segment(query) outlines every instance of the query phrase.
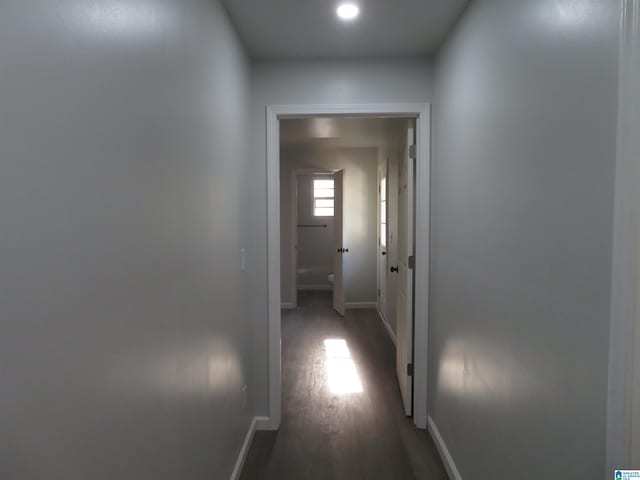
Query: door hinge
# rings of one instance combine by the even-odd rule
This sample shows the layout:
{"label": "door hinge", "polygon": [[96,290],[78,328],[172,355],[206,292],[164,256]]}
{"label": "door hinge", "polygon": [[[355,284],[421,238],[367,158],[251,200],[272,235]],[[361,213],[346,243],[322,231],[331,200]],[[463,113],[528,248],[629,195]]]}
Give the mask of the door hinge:
{"label": "door hinge", "polygon": [[409,148],[409,158],[414,159],[416,159],[416,145],[410,145]]}
{"label": "door hinge", "polygon": [[413,255],[408,257],[408,268],[411,269],[415,269],[415,255],[414,257]]}
{"label": "door hinge", "polygon": [[407,365],[407,376],[413,377],[414,375],[414,367],[413,363],[411,363]]}
{"label": "door hinge", "polygon": [[379,288],[377,291],[378,299],[380,296],[380,294],[381,292]]}

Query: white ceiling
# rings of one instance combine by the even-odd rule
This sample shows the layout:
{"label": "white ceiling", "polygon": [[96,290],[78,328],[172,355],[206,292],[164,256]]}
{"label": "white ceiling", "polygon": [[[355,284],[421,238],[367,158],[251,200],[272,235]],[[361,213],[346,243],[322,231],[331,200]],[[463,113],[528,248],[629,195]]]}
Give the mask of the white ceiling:
{"label": "white ceiling", "polygon": [[222,0],[228,11],[252,57],[256,59],[306,59],[405,56],[419,56],[433,54],[460,15],[469,0],[350,0],[359,4],[361,11],[359,18],[352,22],[345,22],[338,19],[334,11],[340,0]]}
{"label": "white ceiling", "polygon": [[407,119],[397,118],[346,117],[315,117],[317,118],[294,119],[280,120],[280,141],[283,146],[320,146],[336,148],[360,148],[399,145],[406,134]]}

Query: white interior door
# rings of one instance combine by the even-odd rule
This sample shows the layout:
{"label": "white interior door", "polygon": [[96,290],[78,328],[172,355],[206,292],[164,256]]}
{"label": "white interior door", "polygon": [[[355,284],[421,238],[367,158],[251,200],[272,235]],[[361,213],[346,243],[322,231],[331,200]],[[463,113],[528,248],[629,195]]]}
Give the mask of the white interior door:
{"label": "white interior door", "polygon": [[340,170],[334,173],[334,216],[335,226],[334,259],[334,268],[333,307],[340,315],[344,316],[345,312],[344,273],[344,255],[349,252],[344,245],[343,225],[344,209],[343,193],[344,187],[344,170]]}
{"label": "white interior door", "polygon": [[397,323],[396,368],[402,397],[406,415],[412,415],[413,383],[413,342],[414,320],[413,295],[414,289],[414,189],[415,153],[415,133],[412,121],[407,130],[407,143],[399,165],[398,176],[398,264],[393,271],[398,274],[396,308],[397,313],[396,318]]}
{"label": "white interior door", "polygon": [[388,220],[389,212],[387,170],[387,162],[386,159],[380,163],[378,174],[378,186],[379,193],[378,197],[379,201],[378,206],[378,310],[387,322],[387,297],[388,287],[387,283],[388,261],[388,225]]}
{"label": "white interior door", "polygon": [[392,329],[394,333],[397,332],[397,319],[396,321],[397,310],[396,306],[397,302],[396,294],[398,275],[390,272],[389,266],[398,265],[398,247],[397,249],[398,238],[398,172],[400,160],[404,152],[404,148],[399,146],[388,150],[387,167],[388,212],[387,227],[387,257],[388,266],[386,271],[387,277],[386,283],[387,291],[386,308],[387,322]]}

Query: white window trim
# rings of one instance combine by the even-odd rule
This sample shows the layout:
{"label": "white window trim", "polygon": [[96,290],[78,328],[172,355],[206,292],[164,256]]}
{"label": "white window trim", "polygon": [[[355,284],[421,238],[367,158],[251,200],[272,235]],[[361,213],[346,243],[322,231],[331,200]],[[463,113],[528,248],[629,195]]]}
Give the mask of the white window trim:
{"label": "white window trim", "polygon": [[[311,197],[311,214],[312,218],[335,218],[335,182],[334,185],[334,195],[331,197],[316,197],[315,192],[315,180],[334,180],[332,176],[325,175],[321,176],[316,176],[312,177]],[[334,213],[331,215],[316,215],[316,199],[329,199],[334,200]]]}

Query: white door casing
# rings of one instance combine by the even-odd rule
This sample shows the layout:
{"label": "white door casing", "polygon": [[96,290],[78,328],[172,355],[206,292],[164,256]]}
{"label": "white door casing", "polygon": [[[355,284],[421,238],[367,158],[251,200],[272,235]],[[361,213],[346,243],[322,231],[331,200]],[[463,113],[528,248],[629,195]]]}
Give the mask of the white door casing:
{"label": "white door casing", "polygon": [[418,346],[415,350],[414,405],[413,423],[419,428],[426,429],[428,422],[427,388],[428,356],[428,314],[430,222],[430,171],[431,109],[429,103],[392,103],[386,104],[266,105],[267,215],[267,250],[268,340],[268,375],[269,381],[268,416],[260,418],[256,425],[257,430],[278,430],[281,420],[281,334],[280,257],[280,119],[295,118],[310,118],[320,116],[359,116],[412,118],[416,120],[417,144],[416,178],[418,187],[416,191],[416,243],[417,247],[415,277],[415,289],[422,294],[416,296],[415,307],[415,339]]}

